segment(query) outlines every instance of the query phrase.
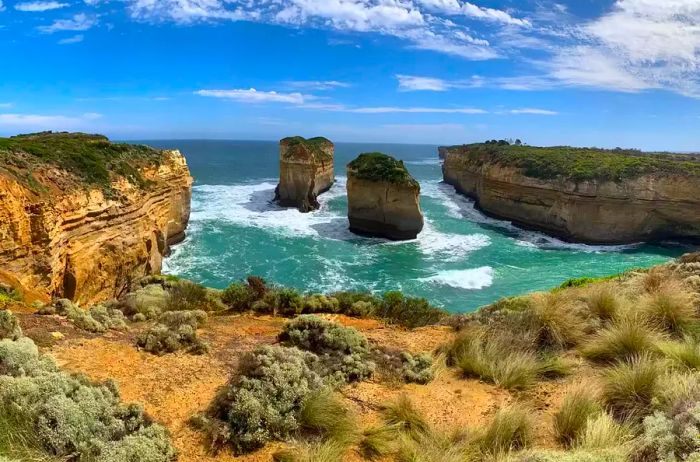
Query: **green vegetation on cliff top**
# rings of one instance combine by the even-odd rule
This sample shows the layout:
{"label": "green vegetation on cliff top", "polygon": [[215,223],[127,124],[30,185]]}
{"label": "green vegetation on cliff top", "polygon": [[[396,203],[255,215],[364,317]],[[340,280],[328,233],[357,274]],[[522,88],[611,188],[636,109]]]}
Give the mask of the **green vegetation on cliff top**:
{"label": "green vegetation on cliff top", "polygon": [[377,152],[360,154],[357,158],[348,164],[348,169],[350,169],[355,177],[370,181],[387,181],[393,183],[406,185],[418,188],[419,186],[418,182],[410,175],[403,162],[383,153]]}
{"label": "green vegetation on cliff top", "polygon": [[109,188],[111,175],[122,176],[139,185],[145,186],[146,182],[138,172],[139,167],[158,164],[162,158],[162,152],[147,146],[113,143],[105,136],[79,133],[42,132],[33,134],[20,135],[7,138],[0,138],[0,169],[9,171],[28,183],[35,190],[37,185],[32,173],[34,169],[50,165],[57,167],[71,173],[87,184]]}
{"label": "green vegetation on cliff top", "polygon": [[490,163],[521,168],[526,176],[542,179],[562,178],[575,181],[598,180],[611,180],[615,181],[640,177],[647,174],[700,176],[700,157],[666,153],[645,153],[637,150],[582,148],[564,146],[550,147],[541,147],[487,143],[481,143],[450,147],[450,152],[462,153],[462,161],[468,163]]}
{"label": "green vegetation on cliff top", "polygon": [[[292,148],[297,147],[302,147],[313,155],[315,161],[332,161],[333,159],[332,155],[327,152],[322,148],[334,145],[332,142],[326,138],[322,137],[316,137],[307,139],[300,136],[295,136],[293,137],[288,137],[281,140],[280,143]],[[287,151],[287,157],[296,157],[296,149],[291,149]]]}

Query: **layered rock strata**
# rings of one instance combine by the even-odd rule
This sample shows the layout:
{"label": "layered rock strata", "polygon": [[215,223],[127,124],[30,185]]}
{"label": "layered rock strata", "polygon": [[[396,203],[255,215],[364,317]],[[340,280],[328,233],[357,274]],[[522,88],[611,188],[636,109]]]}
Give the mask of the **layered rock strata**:
{"label": "layered rock strata", "polygon": [[296,207],[302,212],[308,212],[319,208],[318,195],[330,189],[334,182],[334,146],[332,142],[322,137],[307,139],[300,137],[291,137],[280,140],[280,181],[275,192],[275,201],[285,207]]}
{"label": "layered rock strata", "polygon": [[[160,271],[163,258],[168,252],[169,246],[183,239],[189,217],[192,181],[185,159],[179,151],[156,150],[142,146],[115,145],[102,137],[64,134],[38,134],[36,138],[0,139],[0,280],[11,281],[22,290],[42,293],[46,297],[68,298],[80,303],[89,304],[114,297],[121,293],[131,280]],[[71,156],[64,155],[70,149]]]}
{"label": "layered rock strata", "polygon": [[560,148],[498,147],[479,145],[464,145],[444,150],[443,176],[445,182],[454,186],[457,191],[475,200],[477,207],[488,215],[511,221],[520,226],[541,231],[570,241],[597,244],[616,244],[669,239],[700,240],[700,159],[690,156]]}
{"label": "layered rock strata", "polygon": [[347,177],[348,215],[351,231],[357,234],[399,240],[415,239],[422,229],[424,222],[419,199],[420,187],[418,183],[409,173],[402,162],[381,153],[363,153],[347,166]]}

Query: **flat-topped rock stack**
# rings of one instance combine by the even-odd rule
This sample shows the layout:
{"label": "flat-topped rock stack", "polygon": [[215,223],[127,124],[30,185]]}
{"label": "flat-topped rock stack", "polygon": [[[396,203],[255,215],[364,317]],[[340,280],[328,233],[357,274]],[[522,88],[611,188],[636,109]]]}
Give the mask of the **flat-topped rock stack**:
{"label": "flat-topped rock stack", "polygon": [[407,240],[416,238],[421,231],[424,223],[419,201],[420,185],[410,174],[402,162],[382,153],[364,153],[347,165],[348,216],[350,223],[350,230],[361,235],[380,237],[396,240]]}
{"label": "flat-topped rock stack", "polygon": [[302,212],[308,212],[319,208],[318,195],[328,190],[334,184],[334,145],[330,140],[320,137],[307,139],[298,136],[285,138],[280,141],[280,180],[275,193],[275,201],[283,207],[296,207]]}

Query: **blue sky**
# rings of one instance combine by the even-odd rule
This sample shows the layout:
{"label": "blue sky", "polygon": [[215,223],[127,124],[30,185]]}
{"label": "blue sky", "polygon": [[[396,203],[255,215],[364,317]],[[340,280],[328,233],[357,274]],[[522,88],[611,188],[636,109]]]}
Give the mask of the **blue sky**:
{"label": "blue sky", "polygon": [[0,11],[0,135],[49,129],[100,132],[117,139],[188,138],[275,139],[292,134],[323,135],[339,141],[374,141],[422,143],[462,143],[494,138],[519,138],[532,144],[556,144],[700,151],[700,0],[574,0],[555,2],[540,0],[508,1],[464,0],[81,0],[27,1],[1,0]]}

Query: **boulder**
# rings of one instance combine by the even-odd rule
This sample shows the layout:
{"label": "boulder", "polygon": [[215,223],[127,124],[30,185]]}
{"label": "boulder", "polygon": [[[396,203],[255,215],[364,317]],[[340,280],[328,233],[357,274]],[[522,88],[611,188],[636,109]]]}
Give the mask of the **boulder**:
{"label": "boulder", "polygon": [[410,174],[402,162],[382,153],[364,153],[347,165],[348,216],[350,223],[350,230],[356,234],[399,240],[415,239],[422,229],[424,223],[419,201],[420,185]]}
{"label": "boulder", "polygon": [[302,212],[308,212],[319,208],[317,196],[331,188],[334,182],[334,169],[333,165],[334,147],[333,143],[327,139],[320,137],[308,139],[296,136],[280,140],[280,181],[275,192],[275,201],[282,206],[298,208]]}

